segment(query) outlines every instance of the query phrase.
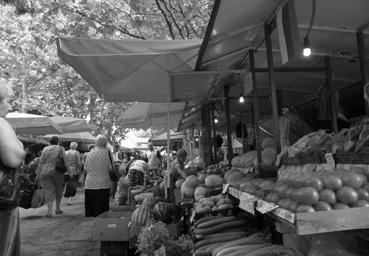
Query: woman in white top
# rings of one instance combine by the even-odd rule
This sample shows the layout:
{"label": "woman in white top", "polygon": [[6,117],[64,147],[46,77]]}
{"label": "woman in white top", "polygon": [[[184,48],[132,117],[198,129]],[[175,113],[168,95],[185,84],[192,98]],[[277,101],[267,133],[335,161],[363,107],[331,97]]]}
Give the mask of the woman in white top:
{"label": "woman in white top", "polygon": [[[0,159],[3,165],[14,169],[19,167],[23,162],[25,155],[23,144],[18,139],[12,127],[5,119],[6,114],[8,113],[9,105],[8,101],[14,94],[8,82],[0,78]],[[0,255],[20,255],[20,251],[19,216],[18,207],[10,205],[0,205]]]}
{"label": "woman in white top", "polygon": [[71,142],[70,145],[70,150],[66,151],[66,160],[65,164],[69,166],[69,172],[65,175],[66,189],[64,195],[64,197],[68,198],[68,205],[72,205],[72,200],[75,196],[78,183],[79,176],[81,168],[81,159],[80,154],[77,150],[78,144],[77,142]]}
{"label": "woman in white top", "polygon": [[111,152],[106,148],[107,144],[107,138],[103,135],[99,135],[96,139],[96,146],[94,150],[88,153],[84,166],[86,173],[87,173],[84,186],[85,192],[85,217],[95,217],[109,210],[109,205],[111,182],[109,172],[112,171],[112,161]]}

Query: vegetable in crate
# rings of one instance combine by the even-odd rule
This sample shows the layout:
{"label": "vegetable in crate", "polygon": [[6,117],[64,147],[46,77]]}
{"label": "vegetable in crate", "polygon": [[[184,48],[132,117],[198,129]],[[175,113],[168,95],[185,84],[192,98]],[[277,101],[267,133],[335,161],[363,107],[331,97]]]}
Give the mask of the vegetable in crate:
{"label": "vegetable in crate", "polygon": [[149,221],[153,219],[153,213],[151,208],[145,205],[141,205],[136,209],[134,211],[131,218],[131,223],[134,225],[139,226],[143,226]]}
{"label": "vegetable in crate", "polygon": [[153,213],[156,220],[161,221],[165,223],[170,223],[171,219],[171,211],[170,207],[167,203],[161,202],[157,202],[153,208]]}

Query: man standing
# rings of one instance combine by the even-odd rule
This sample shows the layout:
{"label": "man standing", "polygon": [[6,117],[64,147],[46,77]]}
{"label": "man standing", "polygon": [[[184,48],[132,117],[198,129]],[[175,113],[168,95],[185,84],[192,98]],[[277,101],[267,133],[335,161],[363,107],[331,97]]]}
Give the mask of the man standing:
{"label": "man standing", "polygon": [[148,164],[149,170],[150,175],[154,178],[156,178],[160,176],[161,158],[160,152],[157,150],[155,150],[153,144],[150,142],[148,145],[149,150],[147,153]]}
{"label": "man standing", "polygon": [[117,143],[115,146],[114,144],[113,152],[112,157],[113,155],[113,173],[115,174],[112,180],[111,194],[110,192],[110,194],[112,198],[114,198],[117,188],[117,186],[119,178],[119,167],[122,161],[120,153],[120,147]]}

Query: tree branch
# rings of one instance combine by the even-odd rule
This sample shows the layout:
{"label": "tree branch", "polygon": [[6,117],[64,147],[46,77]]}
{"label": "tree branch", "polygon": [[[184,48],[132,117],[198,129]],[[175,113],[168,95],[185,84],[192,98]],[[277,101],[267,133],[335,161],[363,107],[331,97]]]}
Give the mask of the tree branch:
{"label": "tree branch", "polygon": [[172,25],[169,20],[165,12],[162,8],[158,0],[155,0],[156,4],[158,8],[162,14],[167,24],[170,34],[173,40],[174,39],[176,38],[174,33]]}
{"label": "tree branch", "polygon": [[182,39],[186,39],[185,38],[179,25],[174,17],[172,13],[169,9],[165,1],[166,0],[161,0],[161,1],[163,4],[165,8],[169,14],[173,22],[173,23],[177,29],[179,33],[182,38]]}
{"label": "tree branch", "polygon": [[186,16],[185,17],[184,11],[179,1],[178,2],[179,10],[180,10],[179,12],[181,13],[183,18],[184,18],[185,22],[186,23],[184,23],[187,34],[188,39],[190,36],[190,32],[188,27],[187,22],[189,23],[191,27],[194,32],[194,34],[198,37],[199,37],[196,31],[194,31],[194,30],[191,23]]}
{"label": "tree branch", "polygon": [[[101,25],[101,26],[108,27],[109,27],[122,33],[134,38],[141,39],[145,39],[144,37],[137,35],[131,33],[124,29],[118,27],[114,25],[105,23],[97,19],[91,17],[81,11],[76,9],[76,10],[70,8],[64,5],[64,8],[73,13],[75,13],[84,17]],[[56,0],[53,1],[62,8],[63,8],[63,6],[59,4]]]}

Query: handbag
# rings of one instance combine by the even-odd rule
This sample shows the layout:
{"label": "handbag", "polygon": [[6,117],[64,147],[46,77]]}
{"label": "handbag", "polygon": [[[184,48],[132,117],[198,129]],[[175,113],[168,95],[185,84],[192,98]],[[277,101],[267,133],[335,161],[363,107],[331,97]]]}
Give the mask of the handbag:
{"label": "handbag", "polygon": [[20,193],[18,206],[24,208],[24,209],[28,209],[32,207],[32,199],[36,189],[36,184],[29,184],[29,185],[25,187],[20,189]]}
{"label": "handbag", "polygon": [[32,197],[31,206],[33,208],[37,208],[41,207],[46,204],[46,200],[45,191],[43,188],[39,187],[38,187],[35,191]]}
{"label": "handbag", "polygon": [[19,173],[17,169],[4,166],[2,162],[0,160],[0,208],[6,208],[10,206],[16,206],[18,203],[19,181]]}
{"label": "handbag", "polygon": [[55,169],[56,171],[61,173],[65,173],[67,172],[67,168],[66,168],[62,154],[61,149],[60,149],[58,153],[58,155],[55,165]]}
{"label": "handbag", "polygon": [[66,186],[66,191],[65,189],[64,197],[74,197],[76,195],[77,183],[74,181],[70,181],[72,182],[68,182]]}
{"label": "handbag", "polygon": [[117,175],[115,170],[116,168],[113,162],[111,153],[109,152],[111,151],[108,151],[108,155],[110,162],[112,166],[112,169],[110,170],[109,171],[110,180],[112,181],[116,181],[120,178]]}

